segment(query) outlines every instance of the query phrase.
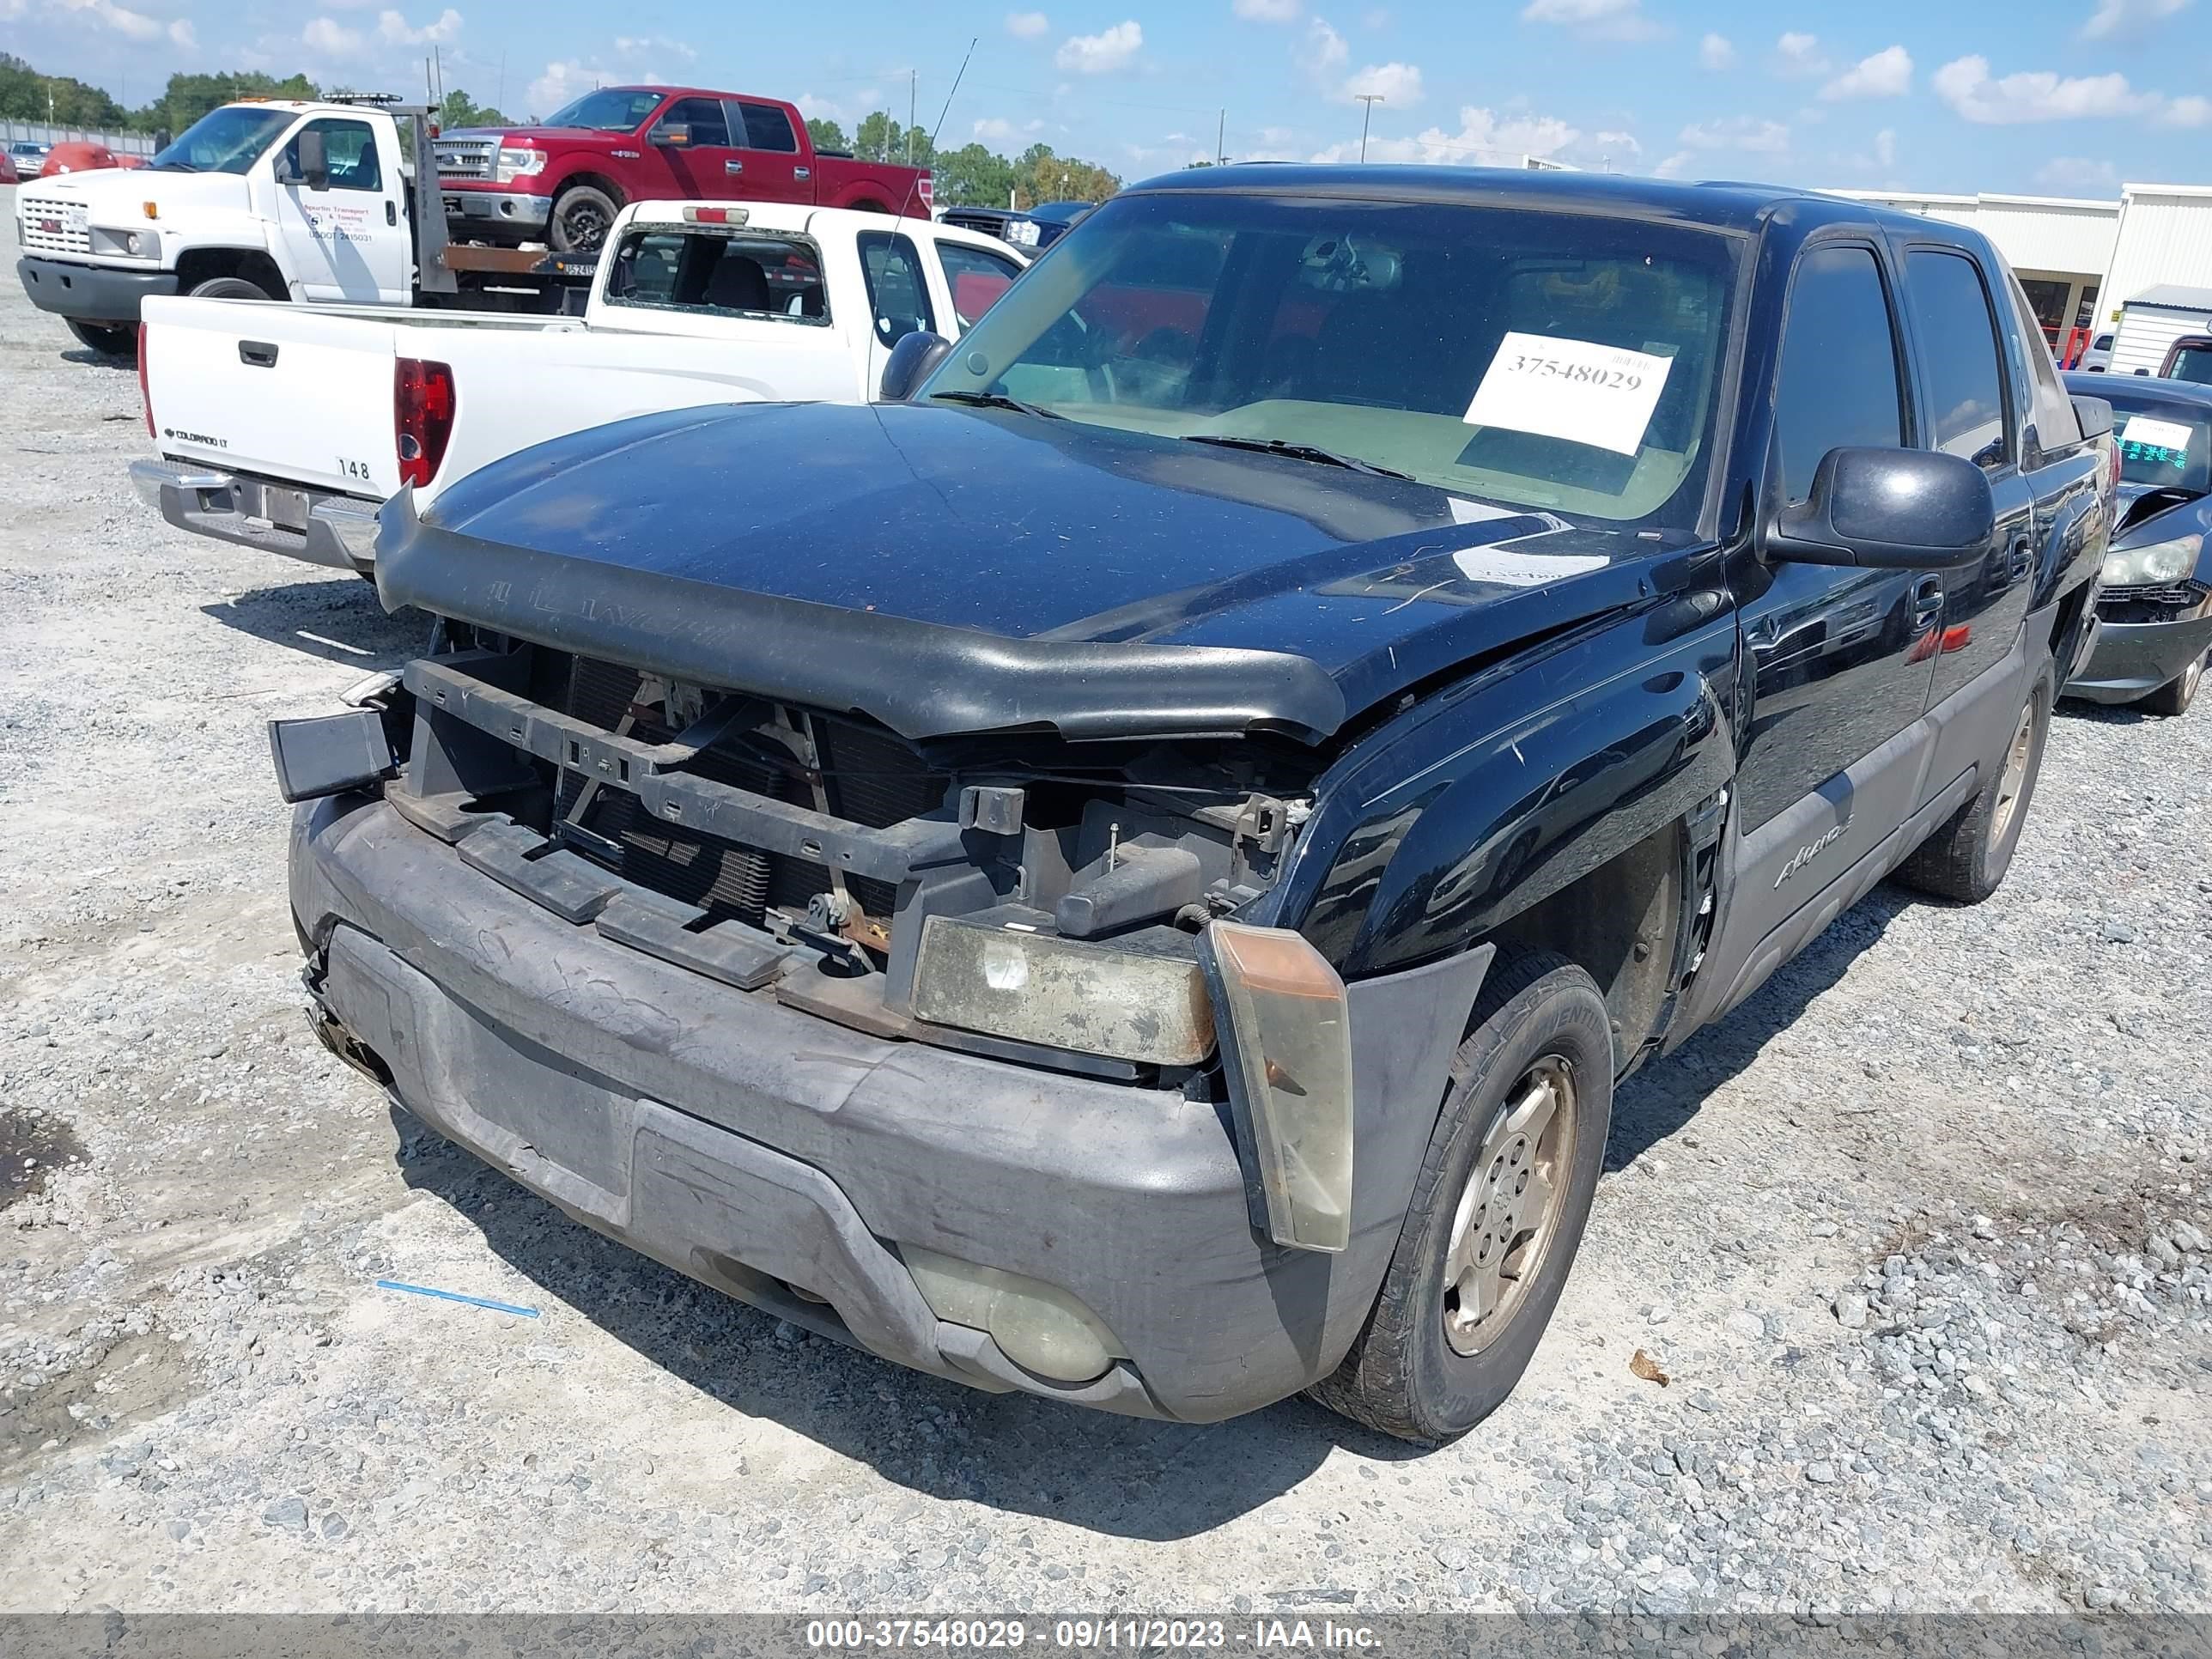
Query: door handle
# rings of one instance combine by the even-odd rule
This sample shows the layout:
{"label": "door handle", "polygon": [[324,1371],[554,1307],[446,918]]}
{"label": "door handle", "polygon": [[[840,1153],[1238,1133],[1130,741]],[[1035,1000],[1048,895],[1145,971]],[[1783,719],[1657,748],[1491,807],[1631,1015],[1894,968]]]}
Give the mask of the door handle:
{"label": "door handle", "polygon": [[2033,545],[2029,538],[2023,536],[2014,541],[2010,550],[2008,562],[2008,577],[2010,581],[2016,582],[2027,579],[2033,568]]}
{"label": "door handle", "polygon": [[794,168],[793,174],[794,179],[800,181],[805,181],[811,179],[811,169],[805,167],[799,167]]}
{"label": "door handle", "polygon": [[274,368],[277,362],[279,349],[276,343],[241,340],[237,347],[240,362],[248,366],[262,368]]}
{"label": "door handle", "polygon": [[739,174],[744,171],[744,164],[741,160],[726,160],[723,166],[726,174]]}
{"label": "door handle", "polygon": [[1934,626],[1942,610],[1944,595],[1940,577],[1923,577],[1913,588],[1911,617],[1915,632]]}
{"label": "door handle", "polygon": [[396,226],[398,222],[398,213],[396,203],[387,198],[385,204],[385,211],[387,226]]}

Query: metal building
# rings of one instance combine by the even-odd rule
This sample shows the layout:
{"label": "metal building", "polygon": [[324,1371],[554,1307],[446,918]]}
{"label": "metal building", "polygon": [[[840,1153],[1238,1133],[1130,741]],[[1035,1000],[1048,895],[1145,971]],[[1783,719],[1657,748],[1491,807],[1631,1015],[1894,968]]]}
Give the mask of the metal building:
{"label": "metal building", "polygon": [[2109,330],[2127,302],[2161,287],[2212,288],[2212,186],[2128,183],[2118,201],[1996,194],[1954,195],[1845,190],[1833,193],[1971,226],[1988,235],[2018,273],[2055,351],[2069,362],[2090,335]]}

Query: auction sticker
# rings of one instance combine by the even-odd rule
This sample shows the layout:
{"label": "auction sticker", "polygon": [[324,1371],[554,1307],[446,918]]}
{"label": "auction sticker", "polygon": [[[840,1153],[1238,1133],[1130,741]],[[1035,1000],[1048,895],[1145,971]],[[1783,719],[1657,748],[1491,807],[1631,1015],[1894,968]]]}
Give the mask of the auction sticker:
{"label": "auction sticker", "polygon": [[1518,332],[1506,333],[1463,418],[1469,425],[1492,426],[1589,445],[1632,457],[1638,453],[1671,368],[1672,359],[1622,347]]}
{"label": "auction sticker", "polygon": [[2184,453],[2188,448],[2193,428],[2185,422],[2169,422],[2136,414],[2129,419],[2121,434],[2121,441],[2124,443]]}

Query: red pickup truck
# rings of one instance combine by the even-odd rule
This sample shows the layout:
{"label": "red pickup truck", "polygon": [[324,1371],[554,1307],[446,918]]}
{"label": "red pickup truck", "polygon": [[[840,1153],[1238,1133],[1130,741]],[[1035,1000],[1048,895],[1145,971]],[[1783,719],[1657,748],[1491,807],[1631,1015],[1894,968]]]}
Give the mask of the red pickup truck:
{"label": "red pickup truck", "polygon": [[929,171],[816,152],[799,111],[781,100],[689,88],[642,86],[599,88],[579,98],[537,126],[456,131],[438,137],[434,149],[452,239],[507,245],[543,241],[559,252],[598,249],[617,211],[629,200],[711,199],[787,202],[929,216],[933,197]]}

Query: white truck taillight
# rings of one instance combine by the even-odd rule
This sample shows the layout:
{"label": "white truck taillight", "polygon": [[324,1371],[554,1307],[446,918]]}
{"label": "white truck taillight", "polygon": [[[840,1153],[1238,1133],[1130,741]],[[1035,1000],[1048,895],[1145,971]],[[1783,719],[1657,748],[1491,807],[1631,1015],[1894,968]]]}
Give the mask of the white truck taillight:
{"label": "white truck taillight", "polygon": [[137,374],[145,423],[149,437],[158,436],[151,409],[148,363],[148,330],[143,320],[137,329]]}
{"label": "white truck taillight", "polygon": [[395,440],[401,485],[423,488],[434,478],[449,441],[455,419],[457,399],[453,370],[443,362],[401,357],[395,362]]}

